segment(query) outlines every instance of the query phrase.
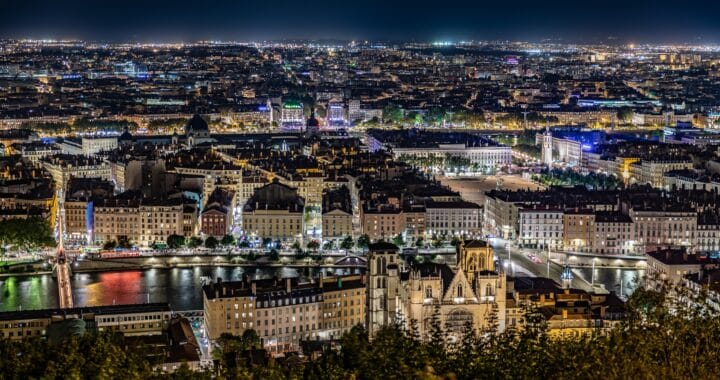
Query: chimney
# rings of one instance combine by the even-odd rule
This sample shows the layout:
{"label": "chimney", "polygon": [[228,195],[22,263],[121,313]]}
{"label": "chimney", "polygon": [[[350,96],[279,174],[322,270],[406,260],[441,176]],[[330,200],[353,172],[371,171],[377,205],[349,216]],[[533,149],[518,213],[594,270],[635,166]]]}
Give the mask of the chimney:
{"label": "chimney", "polygon": [[319,288],[321,289],[323,288],[324,276],[323,272],[320,272],[319,279]]}
{"label": "chimney", "polygon": [[253,282],[251,284],[251,293],[254,297],[256,294],[256,284],[257,283]]}
{"label": "chimney", "polygon": [[292,279],[290,278],[286,278],[286,290],[289,294],[291,291],[291,285]]}

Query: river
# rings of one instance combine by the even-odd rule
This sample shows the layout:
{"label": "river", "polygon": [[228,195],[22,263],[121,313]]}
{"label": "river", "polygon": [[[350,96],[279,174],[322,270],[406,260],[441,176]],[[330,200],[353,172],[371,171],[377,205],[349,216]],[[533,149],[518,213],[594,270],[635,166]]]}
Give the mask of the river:
{"label": "river", "polygon": [[[310,278],[319,274],[319,269],[274,268],[223,267],[196,267],[190,268],[156,269],[86,273],[76,273],[72,275],[72,285],[75,306],[90,306],[155,302],[168,302],[174,310],[201,310],[203,301],[201,290],[203,278],[215,280],[220,277],[225,281],[239,281],[245,273],[253,278],[290,277]],[[0,311],[9,311],[56,308],[58,304],[56,280],[50,275],[0,277]],[[635,287],[636,279],[644,271],[597,268],[595,278],[596,283],[604,284],[607,290],[614,290],[619,293],[619,278],[623,278],[623,293],[629,295]],[[357,269],[322,269],[326,275],[359,273]],[[591,282],[591,268],[574,269],[575,276],[580,276],[587,281]]]}
{"label": "river", "polygon": [[[168,302],[174,310],[197,310],[203,308],[203,299],[201,291],[203,278],[216,279],[221,278],[225,281],[234,281],[242,279],[244,273],[252,278],[293,277],[307,278],[319,275],[320,269],[225,267],[196,267],[190,268],[156,269],[86,273],[74,273],[71,279],[75,306],[91,306],[156,302]],[[33,276],[16,276],[0,278],[0,312],[5,311],[58,308],[57,281],[50,275],[35,275]],[[322,269],[327,275],[360,273],[356,270],[343,269]]]}

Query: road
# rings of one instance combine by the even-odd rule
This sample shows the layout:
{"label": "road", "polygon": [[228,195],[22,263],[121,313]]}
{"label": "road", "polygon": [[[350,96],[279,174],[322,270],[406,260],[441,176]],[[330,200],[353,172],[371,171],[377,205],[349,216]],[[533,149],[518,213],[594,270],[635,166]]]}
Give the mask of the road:
{"label": "road", "polygon": [[[562,266],[552,262],[548,267],[547,253],[542,251],[534,250],[520,249],[508,246],[508,242],[505,240],[493,238],[491,244],[498,258],[508,274],[513,275],[525,274],[534,277],[548,277],[561,284],[561,275],[563,270]],[[592,285],[579,276],[575,276],[570,287],[588,291],[592,291]],[[528,253],[533,253],[541,259],[543,263],[536,263],[528,257]]]}
{"label": "road", "polygon": [[203,322],[199,321],[195,321],[191,323],[191,327],[194,335],[198,343],[201,353],[201,361],[202,365],[212,365],[212,348],[206,333],[205,327]]}
{"label": "road", "polygon": [[58,286],[58,290],[59,298],[58,297],[59,308],[66,309],[73,308],[73,303],[72,290],[70,280],[70,272],[69,265],[64,261],[66,260],[57,261],[56,270]]}

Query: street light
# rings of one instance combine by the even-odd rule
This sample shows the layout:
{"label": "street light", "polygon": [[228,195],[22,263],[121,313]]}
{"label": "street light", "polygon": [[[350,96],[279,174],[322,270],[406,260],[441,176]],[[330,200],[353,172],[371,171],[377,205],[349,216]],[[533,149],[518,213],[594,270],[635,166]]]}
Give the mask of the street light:
{"label": "street light", "polygon": [[597,257],[594,257],[592,261],[592,265],[591,280],[591,286],[593,286],[594,288],[595,270],[595,264],[597,260]]}

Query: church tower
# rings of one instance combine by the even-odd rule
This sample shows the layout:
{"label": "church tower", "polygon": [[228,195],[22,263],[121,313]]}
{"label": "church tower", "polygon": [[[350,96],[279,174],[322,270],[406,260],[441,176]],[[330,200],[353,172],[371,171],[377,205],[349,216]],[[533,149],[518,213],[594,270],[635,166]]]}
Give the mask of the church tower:
{"label": "church tower", "polygon": [[391,243],[379,242],[374,244],[370,244],[367,259],[368,271],[366,317],[366,321],[369,337],[373,337],[381,327],[395,323],[401,306],[398,303],[399,276],[401,260],[398,253],[398,247]]}
{"label": "church tower", "polygon": [[541,153],[542,159],[543,164],[547,165],[550,170],[552,167],[553,160],[552,139],[552,132],[547,127],[543,135],[542,144],[542,149]]}
{"label": "church tower", "polygon": [[495,272],[495,266],[493,248],[486,241],[478,240],[470,240],[468,241],[463,241],[458,245],[457,260],[459,269],[463,271],[471,284],[474,283],[478,273],[485,271],[488,272]]}

